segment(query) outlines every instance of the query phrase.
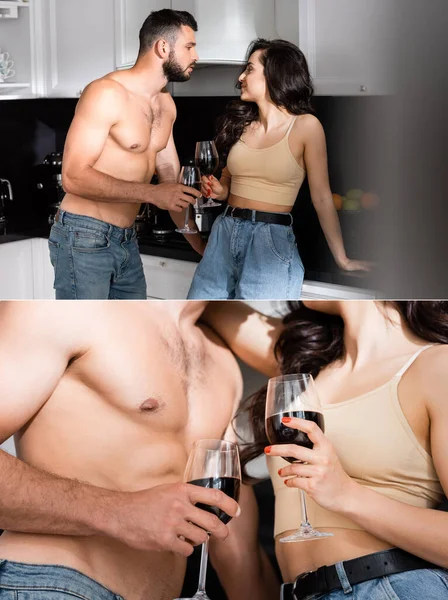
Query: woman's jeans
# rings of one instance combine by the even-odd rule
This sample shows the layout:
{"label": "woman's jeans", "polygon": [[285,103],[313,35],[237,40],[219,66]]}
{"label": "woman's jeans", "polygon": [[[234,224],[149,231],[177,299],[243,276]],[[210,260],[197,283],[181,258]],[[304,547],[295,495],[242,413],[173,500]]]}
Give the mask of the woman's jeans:
{"label": "woman's jeans", "polygon": [[0,600],[115,600],[125,600],[120,596],[114,593],[92,579],[78,571],[67,567],[48,565],[37,565],[12,562],[0,559]]}
{"label": "woman's jeans", "polygon": [[[348,580],[342,563],[337,563],[336,567],[342,588],[331,593],[316,595],[309,600],[441,600],[448,599],[448,571],[444,569],[420,569],[382,577],[351,586]],[[292,600],[289,598],[284,600]]]}
{"label": "woman's jeans", "polygon": [[296,300],[300,298],[304,274],[304,268],[298,252],[295,237],[291,226],[246,220],[220,215],[214,223],[204,256],[197,269],[187,299],[261,299]]}

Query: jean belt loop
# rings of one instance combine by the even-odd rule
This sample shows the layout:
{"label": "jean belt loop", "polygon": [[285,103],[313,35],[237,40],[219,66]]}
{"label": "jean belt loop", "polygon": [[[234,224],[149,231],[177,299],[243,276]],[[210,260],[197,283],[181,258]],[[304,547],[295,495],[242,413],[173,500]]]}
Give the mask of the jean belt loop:
{"label": "jean belt loop", "polygon": [[109,225],[107,233],[107,237],[109,241],[110,241],[110,240],[112,236],[114,226],[113,225]]}
{"label": "jean belt loop", "polygon": [[256,212],[257,212],[256,210],[252,210],[252,215],[251,219],[252,223],[255,223],[256,221]]}
{"label": "jean belt loop", "polygon": [[350,594],[353,590],[348,579],[343,563],[344,562],[339,562],[335,564],[335,565],[337,573],[338,576],[342,587],[345,594]]}
{"label": "jean belt loop", "polygon": [[61,226],[65,225],[64,224],[65,211],[63,209],[59,209],[59,219],[58,219]]}
{"label": "jean belt loop", "polygon": [[293,217],[291,213],[289,213],[290,219],[291,219],[290,226],[290,227],[292,226],[294,221],[293,222]]}

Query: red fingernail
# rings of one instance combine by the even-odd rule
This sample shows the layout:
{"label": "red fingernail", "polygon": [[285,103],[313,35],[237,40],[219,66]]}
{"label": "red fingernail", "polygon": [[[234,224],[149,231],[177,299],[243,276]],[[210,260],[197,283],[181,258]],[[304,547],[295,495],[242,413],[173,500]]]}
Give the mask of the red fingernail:
{"label": "red fingernail", "polygon": [[278,475],[282,475],[281,474],[282,469],[279,469],[278,471]]}
{"label": "red fingernail", "polygon": [[289,417],[283,417],[282,420],[282,422],[287,423],[291,422],[292,419]]}
{"label": "red fingernail", "polygon": [[265,453],[270,453],[271,451],[272,446],[269,446],[265,448]]}
{"label": "red fingernail", "polygon": [[289,480],[284,480],[284,484],[287,485],[288,481]]}

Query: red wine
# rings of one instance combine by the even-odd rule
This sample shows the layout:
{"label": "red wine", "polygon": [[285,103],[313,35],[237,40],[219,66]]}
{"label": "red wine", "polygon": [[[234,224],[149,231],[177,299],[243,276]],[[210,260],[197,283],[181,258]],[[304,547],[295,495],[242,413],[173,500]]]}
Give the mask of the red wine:
{"label": "red wine", "polygon": [[[240,491],[240,480],[233,477],[222,477],[210,478],[212,477],[190,481],[189,483],[197,486],[216,489],[220,490],[238,502]],[[233,518],[217,507],[212,506],[200,503],[199,502],[196,506],[201,509],[216,515],[225,525]]]}
{"label": "red wine", "polygon": [[[188,184],[188,188],[189,187],[193,188],[200,192],[201,190],[201,182],[196,182],[193,184]],[[188,192],[184,192],[187,194],[197,199],[193,194],[189,194]]]}
{"label": "red wine", "polygon": [[197,159],[196,166],[199,168],[202,175],[213,175],[218,168],[219,164],[219,158],[214,158],[212,159]]}
{"label": "red wine", "polygon": [[[289,427],[282,423],[283,417],[293,417],[315,422],[324,432],[324,418],[322,413],[311,411],[291,411],[276,414],[270,417],[266,420],[266,431],[268,439],[271,444],[294,444],[311,449],[313,448],[313,444],[306,433]],[[290,457],[282,457],[289,462],[293,463],[297,459]]]}

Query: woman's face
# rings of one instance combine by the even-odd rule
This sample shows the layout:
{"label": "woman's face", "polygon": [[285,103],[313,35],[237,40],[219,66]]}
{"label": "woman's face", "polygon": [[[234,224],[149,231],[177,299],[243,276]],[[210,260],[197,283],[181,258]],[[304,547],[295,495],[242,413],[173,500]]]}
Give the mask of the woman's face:
{"label": "woman's face", "polygon": [[251,55],[247,64],[246,69],[239,78],[241,85],[241,100],[249,102],[255,102],[266,99],[267,91],[266,79],[264,73],[264,67],[260,60],[263,50],[258,50]]}

